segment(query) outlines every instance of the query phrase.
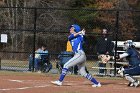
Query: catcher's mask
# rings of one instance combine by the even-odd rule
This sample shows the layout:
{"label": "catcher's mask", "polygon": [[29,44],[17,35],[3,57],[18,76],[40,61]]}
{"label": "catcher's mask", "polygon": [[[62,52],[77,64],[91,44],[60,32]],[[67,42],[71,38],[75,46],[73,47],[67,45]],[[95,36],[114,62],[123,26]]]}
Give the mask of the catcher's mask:
{"label": "catcher's mask", "polygon": [[124,50],[126,50],[131,47],[135,47],[135,43],[131,40],[128,40],[124,42]]}
{"label": "catcher's mask", "polygon": [[74,30],[76,33],[80,31],[81,29],[79,25],[75,24],[74,24],[70,26],[69,29],[69,31],[71,27],[74,27]]}

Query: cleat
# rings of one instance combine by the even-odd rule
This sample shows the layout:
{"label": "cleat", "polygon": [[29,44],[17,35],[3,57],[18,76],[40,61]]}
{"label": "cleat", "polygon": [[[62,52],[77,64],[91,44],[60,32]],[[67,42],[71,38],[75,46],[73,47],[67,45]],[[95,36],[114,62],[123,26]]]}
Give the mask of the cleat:
{"label": "cleat", "polygon": [[138,87],[140,84],[140,83],[137,79],[133,84],[134,84],[134,87]]}
{"label": "cleat", "polygon": [[129,82],[128,86],[131,87],[135,86],[134,85],[134,83],[133,82]]}
{"label": "cleat", "polygon": [[51,81],[51,83],[56,85],[61,86],[62,84],[62,82],[58,81]]}
{"label": "cleat", "polygon": [[101,84],[99,82],[96,86],[96,84],[92,85],[92,87],[101,87]]}

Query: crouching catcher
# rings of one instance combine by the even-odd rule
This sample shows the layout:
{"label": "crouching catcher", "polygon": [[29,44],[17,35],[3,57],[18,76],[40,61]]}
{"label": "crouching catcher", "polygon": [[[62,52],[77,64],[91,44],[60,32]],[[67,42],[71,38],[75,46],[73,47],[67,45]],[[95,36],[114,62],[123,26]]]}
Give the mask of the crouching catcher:
{"label": "crouching catcher", "polygon": [[133,87],[138,87],[139,85],[139,81],[133,77],[139,75],[140,75],[140,56],[139,52],[135,49],[135,43],[132,42],[132,40],[128,40],[124,42],[124,49],[127,51],[122,54],[118,55],[116,55],[117,60],[118,59],[126,58],[128,60],[129,64],[129,66],[125,68],[123,67],[122,67],[118,70],[118,74],[120,74],[120,76],[125,77],[125,79],[129,81],[129,82],[128,86]]}

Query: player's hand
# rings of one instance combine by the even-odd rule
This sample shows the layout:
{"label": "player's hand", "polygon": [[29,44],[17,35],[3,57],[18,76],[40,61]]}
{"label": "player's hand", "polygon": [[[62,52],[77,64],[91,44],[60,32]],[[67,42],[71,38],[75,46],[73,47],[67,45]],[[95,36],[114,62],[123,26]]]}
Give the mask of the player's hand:
{"label": "player's hand", "polygon": [[84,28],[81,32],[82,35],[85,35],[85,30]]}

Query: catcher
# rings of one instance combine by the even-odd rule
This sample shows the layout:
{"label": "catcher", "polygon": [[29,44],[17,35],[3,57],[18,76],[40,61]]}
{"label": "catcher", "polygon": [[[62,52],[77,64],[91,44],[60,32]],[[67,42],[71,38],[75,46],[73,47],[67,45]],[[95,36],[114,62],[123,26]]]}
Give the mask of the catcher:
{"label": "catcher", "polygon": [[139,85],[139,81],[132,76],[139,75],[140,75],[140,56],[139,52],[135,49],[135,43],[131,41],[133,40],[128,40],[124,42],[124,49],[127,51],[124,53],[116,56],[117,60],[118,59],[126,58],[129,62],[129,66],[126,68],[121,67],[118,71],[118,75],[119,73],[122,77],[126,77],[124,78],[129,81],[129,82],[128,86],[133,87],[138,87]]}

